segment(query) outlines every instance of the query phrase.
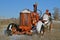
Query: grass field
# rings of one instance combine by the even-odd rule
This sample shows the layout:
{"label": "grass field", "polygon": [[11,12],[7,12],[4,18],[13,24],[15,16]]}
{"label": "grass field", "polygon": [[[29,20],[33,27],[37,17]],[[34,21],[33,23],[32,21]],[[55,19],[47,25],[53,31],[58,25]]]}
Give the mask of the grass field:
{"label": "grass field", "polygon": [[31,35],[33,36],[25,35],[17,35],[7,36],[4,34],[4,30],[5,30],[8,24],[6,25],[0,25],[0,40],[60,40],[60,21],[55,21],[54,20],[53,25],[52,31],[46,31],[44,35],[42,36],[35,34]]}

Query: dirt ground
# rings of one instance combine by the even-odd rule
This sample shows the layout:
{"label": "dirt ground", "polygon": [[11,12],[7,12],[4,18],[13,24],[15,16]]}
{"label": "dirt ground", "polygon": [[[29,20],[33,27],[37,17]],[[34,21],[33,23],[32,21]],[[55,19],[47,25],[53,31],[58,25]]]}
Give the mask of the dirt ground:
{"label": "dirt ground", "polygon": [[17,35],[7,36],[4,34],[5,28],[6,30],[7,25],[0,25],[0,40],[60,40],[60,21],[53,21],[53,26],[51,31],[46,31],[43,36],[35,34],[31,35],[33,36],[27,35]]}

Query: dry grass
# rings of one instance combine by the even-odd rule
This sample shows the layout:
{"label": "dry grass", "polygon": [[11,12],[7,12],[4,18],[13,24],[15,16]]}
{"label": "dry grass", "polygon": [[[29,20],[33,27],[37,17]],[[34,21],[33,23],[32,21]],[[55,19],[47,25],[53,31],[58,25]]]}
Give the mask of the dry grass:
{"label": "dry grass", "polygon": [[3,34],[4,29],[6,28],[8,24],[7,25],[5,24],[6,25],[2,24],[2,26],[0,23],[0,40],[60,40],[60,23],[54,22],[53,25],[53,30],[51,31],[46,31],[44,35],[44,36],[39,35],[35,34],[31,35],[33,36],[25,35],[19,35],[7,36]]}

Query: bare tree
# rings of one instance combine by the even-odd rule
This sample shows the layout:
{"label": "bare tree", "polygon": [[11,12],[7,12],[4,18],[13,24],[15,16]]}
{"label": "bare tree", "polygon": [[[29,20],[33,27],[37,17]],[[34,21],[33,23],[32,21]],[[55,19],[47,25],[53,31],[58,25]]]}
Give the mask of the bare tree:
{"label": "bare tree", "polygon": [[59,8],[56,7],[52,10],[54,10],[54,15],[53,16],[55,20],[59,20],[60,17],[58,16],[60,16],[59,11],[60,13]]}

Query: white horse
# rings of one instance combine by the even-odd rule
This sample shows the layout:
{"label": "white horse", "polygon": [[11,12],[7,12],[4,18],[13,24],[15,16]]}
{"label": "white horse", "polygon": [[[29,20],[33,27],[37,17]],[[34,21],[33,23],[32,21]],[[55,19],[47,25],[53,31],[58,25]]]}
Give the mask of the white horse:
{"label": "white horse", "polygon": [[43,19],[44,23],[40,20],[37,22],[36,27],[37,32],[40,33],[40,32],[44,33],[44,28],[47,27],[48,27],[49,30],[50,24],[51,23],[49,19],[51,17],[49,15],[45,14],[44,13]]}
{"label": "white horse", "polygon": [[50,27],[51,22],[50,19],[51,16],[50,16],[46,14],[43,15],[44,26],[49,29]]}
{"label": "white horse", "polygon": [[36,29],[38,33],[44,34],[44,26],[41,20],[39,20],[36,25]]}

